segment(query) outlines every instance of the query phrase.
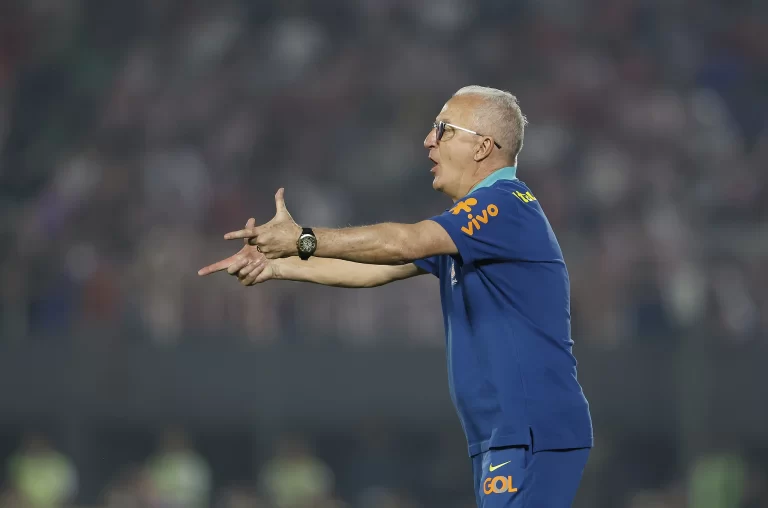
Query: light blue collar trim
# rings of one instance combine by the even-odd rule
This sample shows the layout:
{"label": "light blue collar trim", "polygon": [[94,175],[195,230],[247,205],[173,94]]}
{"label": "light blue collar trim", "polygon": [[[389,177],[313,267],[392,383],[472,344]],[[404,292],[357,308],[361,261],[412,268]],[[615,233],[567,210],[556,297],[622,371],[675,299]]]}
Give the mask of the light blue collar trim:
{"label": "light blue collar trim", "polygon": [[480,188],[489,187],[500,180],[516,180],[516,166],[506,166],[495,171],[479,182],[471,188],[468,194]]}

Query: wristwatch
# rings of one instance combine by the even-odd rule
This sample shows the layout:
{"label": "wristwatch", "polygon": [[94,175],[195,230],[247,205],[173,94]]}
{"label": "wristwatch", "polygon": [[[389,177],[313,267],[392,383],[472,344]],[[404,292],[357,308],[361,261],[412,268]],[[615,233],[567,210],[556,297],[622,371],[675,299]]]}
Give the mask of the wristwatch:
{"label": "wristwatch", "polygon": [[303,227],[302,232],[297,241],[297,248],[300,259],[307,260],[313,255],[317,247],[317,239],[312,229],[311,228]]}

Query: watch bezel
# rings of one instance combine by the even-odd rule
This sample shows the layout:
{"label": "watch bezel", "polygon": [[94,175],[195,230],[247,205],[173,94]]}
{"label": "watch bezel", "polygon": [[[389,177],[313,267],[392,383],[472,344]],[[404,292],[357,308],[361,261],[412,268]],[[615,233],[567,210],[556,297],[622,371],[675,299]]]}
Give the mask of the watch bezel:
{"label": "watch bezel", "polygon": [[[317,246],[317,238],[311,230],[309,232],[303,231],[297,240],[297,250],[300,257],[305,260],[312,256],[316,250]],[[311,238],[313,242],[312,248],[309,250],[303,250],[305,237]]]}

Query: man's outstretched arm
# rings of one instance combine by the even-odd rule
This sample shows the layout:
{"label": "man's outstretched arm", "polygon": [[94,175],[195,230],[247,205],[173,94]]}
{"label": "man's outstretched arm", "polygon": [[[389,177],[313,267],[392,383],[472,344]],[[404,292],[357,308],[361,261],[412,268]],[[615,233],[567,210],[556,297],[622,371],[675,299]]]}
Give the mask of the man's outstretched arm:
{"label": "man's outstretched arm", "polygon": [[369,226],[338,229],[313,229],[318,241],[315,256],[325,258],[333,258],[372,264],[402,264],[440,254],[455,254],[457,250],[452,239],[444,229],[434,221],[428,220],[415,224],[383,223]]}
{"label": "man's outstretched arm", "polygon": [[279,259],[268,259],[255,247],[246,244],[239,252],[234,255],[199,270],[198,274],[204,276],[226,270],[229,274],[237,277],[243,285],[248,286],[274,279],[308,282],[330,286],[352,288],[363,288],[376,287],[395,281],[427,273],[412,263],[398,266],[366,264],[334,259],[311,258],[305,261],[295,257]]}
{"label": "man's outstretched arm", "polygon": [[[334,258],[362,263],[388,265],[402,264],[436,255],[449,254],[456,254],[458,251],[452,239],[442,226],[431,220],[426,220],[415,224],[383,223],[370,226],[331,229],[319,228],[314,230],[317,241],[317,249],[313,255],[324,258]],[[283,189],[279,189],[275,197],[276,203],[276,215],[269,223],[258,227],[247,227],[243,230],[227,233],[225,239],[247,239],[250,245],[258,246],[267,258],[272,259],[283,258],[297,255],[297,242],[302,230],[295,222],[287,210],[283,196]]]}
{"label": "man's outstretched arm", "polygon": [[380,286],[392,282],[427,273],[412,263],[397,266],[364,264],[336,259],[311,258],[305,261],[295,257],[269,261],[274,264],[275,279],[309,282],[329,286],[352,288],[367,288]]}

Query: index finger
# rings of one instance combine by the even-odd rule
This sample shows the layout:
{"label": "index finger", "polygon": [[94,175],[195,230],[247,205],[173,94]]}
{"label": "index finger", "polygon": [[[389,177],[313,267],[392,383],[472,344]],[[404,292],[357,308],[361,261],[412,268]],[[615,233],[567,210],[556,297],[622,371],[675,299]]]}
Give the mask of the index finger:
{"label": "index finger", "polygon": [[[255,227],[255,218],[250,218],[247,222],[245,226],[246,229],[250,229],[254,227]],[[248,244],[248,239],[245,239],[244,242],[247,246]]]}
{"label": "index finger", "polygon": [[199,276],[204,276],[223,270],[227,269],[234,261],[235,255],[205,267],[199,270],[198,273]]}
{"label": "index finger", "polygon": [[249,228],[237,231],[228,233],[224,235],[224,239],[228,240],[248,238],[255,238],[258,234],[258,228]]}

